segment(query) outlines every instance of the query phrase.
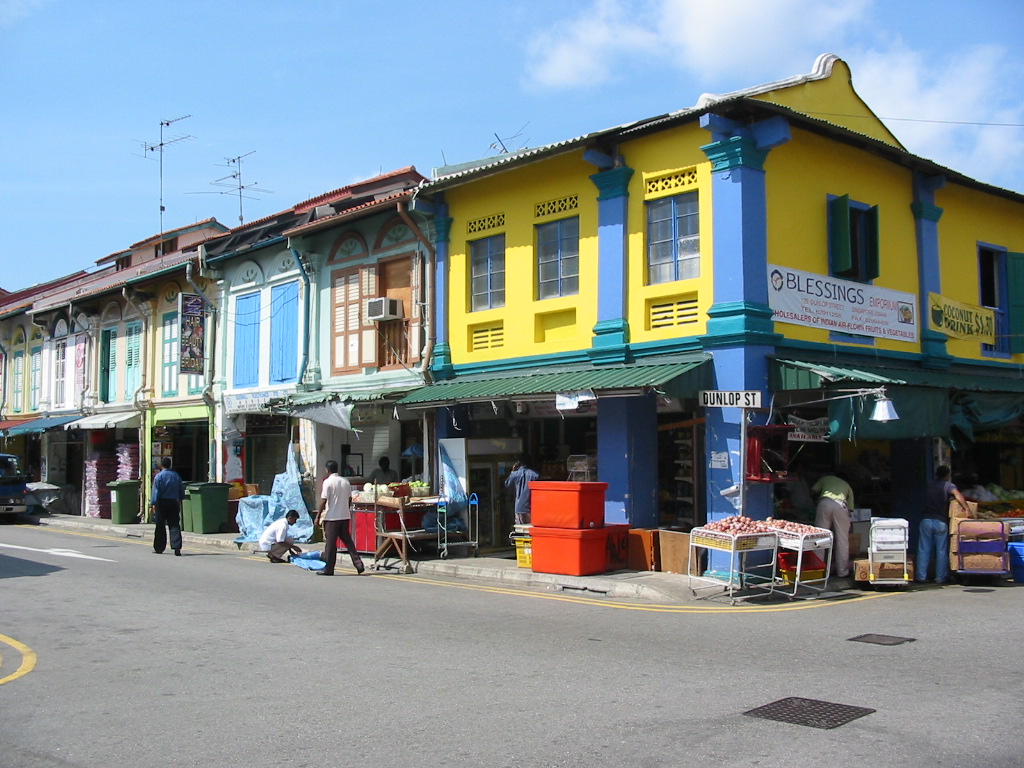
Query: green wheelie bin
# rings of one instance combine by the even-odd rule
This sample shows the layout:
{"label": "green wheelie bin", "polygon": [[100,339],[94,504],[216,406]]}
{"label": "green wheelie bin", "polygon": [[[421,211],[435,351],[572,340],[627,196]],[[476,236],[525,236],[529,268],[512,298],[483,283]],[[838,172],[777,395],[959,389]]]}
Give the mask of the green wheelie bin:
{"label": "green wheelie bin", "polygon": [[185,483],[184,496],[181,502],[181,530],[184,532],[194,532],[197,530],[194,524],[194,503],[198,503],[199,483]]}
{"label": "green wheelie bin", "polygon": [[110,490],[111,504],[111,522],[115,524],[133,524],[138,522],[139,512],[139,493],[142,481],[136,480],[117,480],[106,484]]}
{"label": "green wheelie bin", "polygon": [[208,482],[189,484],[186,489],[187,494],[191,489],[191,514],[193,526],[192,530],[197,533],[215,533],[228,531],[228,492],[232,485],[225,483]]}

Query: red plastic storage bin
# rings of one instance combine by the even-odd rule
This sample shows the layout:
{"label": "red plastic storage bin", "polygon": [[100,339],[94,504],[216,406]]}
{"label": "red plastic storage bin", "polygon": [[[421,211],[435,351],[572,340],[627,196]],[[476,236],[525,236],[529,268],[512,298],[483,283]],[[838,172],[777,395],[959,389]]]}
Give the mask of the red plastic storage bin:
{"label": "red plastic storage bin", "polygon": [[532,541],[532,571],[540,573],[581,576],[605,573],[607,564],[607,531],[603,528],[587,529],[544,528],[533,525],[531,529]]}
{"label": "red plastic storage bin", "polygon": [[605,495],[608,484],[603,482],[580,482],[534,481],[529,484],[531,492],[531,525],[547,528],[572,529],[590,529],[603,527]]}
{"label": "red plastic storage bin", "polygon": [[632,527],[628,524],[611,524],[603,527],[607,533],[606,554],[606,571],[622,570],[628,568],[629,540],[629,531]]}

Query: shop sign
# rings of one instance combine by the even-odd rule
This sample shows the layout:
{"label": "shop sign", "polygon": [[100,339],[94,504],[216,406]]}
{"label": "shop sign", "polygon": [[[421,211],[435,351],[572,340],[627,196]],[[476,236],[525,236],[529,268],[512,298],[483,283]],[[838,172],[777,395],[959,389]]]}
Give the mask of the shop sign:
{"label": "shop sign", "polygon": [[772,265],[768,265],[768,293],[774,321],[811,327],[842,333],[911,342],[918,342],[916,295],[871,285]]}
{"label": "shop sign", "polygon": [[274,390],[228,395],[224,395],[224,404],[226,412],[230,414],[258,412],[265,410],[271,399],[285,397],[293,390]]}
{"label": "shop sign", "polygon": [[789,441],[808,442],[828,442],[829,428],[829,418],[825,416],[808,420],[793,416],[788,416],[786,422],[795,427],[787,435]]}
{"label": "shop sign", "polygon": [[722,407],[761,408],[761,391],[730,391],[702,390],[700,394],[703,407]]}
{"label": "shop sign", "polygon": [[202,374],[204,370],[205,346],[205,318],[203,297],[197,294],[180,293],[178,297],[179,333],[179,374]]}
{"label": "shop sign", "polygon": [[935,293],[929,293],[929,302],[930,310],[928,318],[928,329],[956,338],[995,345],[995,314],[993,310],[978,306],[960,303]]}

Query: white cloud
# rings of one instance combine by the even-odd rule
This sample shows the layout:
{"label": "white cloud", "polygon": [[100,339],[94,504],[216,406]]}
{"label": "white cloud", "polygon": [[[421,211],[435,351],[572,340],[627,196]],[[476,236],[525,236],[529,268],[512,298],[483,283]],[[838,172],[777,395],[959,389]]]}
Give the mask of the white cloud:
{"label": "white cloud", "polygon": [[1007,51],[996,46],[982,45],[949,52],[939,62],[898,43],[887,50],[870,50],[851,58],[854,84],[857,91],[879,117],[891,119],[887,124],[908,150],[979,180],[1012,188],[1020,188],[1019,168],[1024,157],[1024,128],[977,124],[982,123],[1024,123],[1024,106],[1014,95],[1019,92],[1020,82]]}
{"label": "white cloud", "polygon": [[28,16],[37,9],[47,4],[50,0],[0,0],[0,27],[10,26],[14,24],[18,21]]}

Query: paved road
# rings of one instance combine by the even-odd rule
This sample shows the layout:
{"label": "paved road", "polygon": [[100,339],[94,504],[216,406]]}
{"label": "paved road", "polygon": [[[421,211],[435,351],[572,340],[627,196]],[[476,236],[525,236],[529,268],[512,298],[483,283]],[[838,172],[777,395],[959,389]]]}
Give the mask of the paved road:
{"label": "paved road", "polygon": [[[475,766],[580,768],[690,766],[1020,766],[1023,681],[1018,649],[1023,628],[1024,589],[1008,585],[879,594],[860,600],[734,607],[695,604],[670,606],[385,574],[320,578],[293,567],[214,549],[156,556],[144,540],[0,525],[0,764],[6,768],[210,766]],[[877,710],[831,731],[755,718],[741,713],[789,696]],[[866,632],[913,638],[915,642],[887,647],[848,641]]]}

